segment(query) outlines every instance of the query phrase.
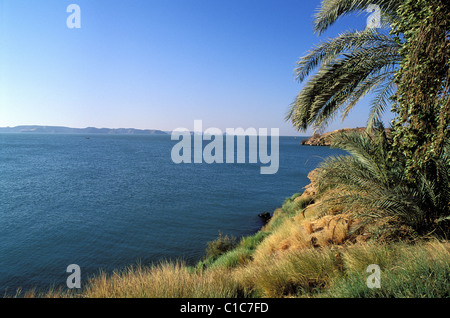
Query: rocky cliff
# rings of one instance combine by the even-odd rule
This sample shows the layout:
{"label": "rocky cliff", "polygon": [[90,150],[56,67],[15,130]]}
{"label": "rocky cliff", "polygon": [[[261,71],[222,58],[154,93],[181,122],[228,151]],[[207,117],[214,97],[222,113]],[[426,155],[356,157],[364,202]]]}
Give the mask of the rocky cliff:
{"label": "rocky cliff", "polygon": [[329,138],[335,134],[348,131],[353,131],[364,132],[366,128],[346,128],[344,129],[337,130],[330,132],[329,132],[322,134],[315,134],[311,137],[307,139],[302,140],[301,143],[302,145],[319,146],[330,146],[331,142],[331,138]]}

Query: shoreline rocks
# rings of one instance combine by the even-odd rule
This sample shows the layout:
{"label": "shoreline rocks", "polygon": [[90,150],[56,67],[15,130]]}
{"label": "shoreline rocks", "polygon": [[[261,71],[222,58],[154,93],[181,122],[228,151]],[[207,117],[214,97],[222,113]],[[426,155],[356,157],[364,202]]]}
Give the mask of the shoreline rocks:
{"label": "shoreline rocks", "polygon": [[305,139],[301,141],[301,145],[316,146],[330,146],[331,144],[331,137],[335,134],[350,131],[356,131],[361,132],[365,131],[366,128],[344,128],[346,129],[342,129],[336,130],[322,134],[318,134],[318,133],[314,134],[311,138]]}
{"label": "shoreline rocks", "polygon": [[[336,130],[322,134],[317,134],[319,133],[314,134],[312,137],[305,139],[301,141],[301,145],[316,146],[331,146],[331,137],[336,134],[344,132],[357,131],[355,132],[363,133],[366,131],[366,127],[359,127],[357,128],[347,128]],[[390,129],[386,127],[386,133],[388,134],[390,133]]]}
{"label": "shoreline rocks", "polygon": [[258,214],[258,218],[259,216],[265,224],[268,223],[268,222],[271,218],[271,216],[269,212],[265,212]]}

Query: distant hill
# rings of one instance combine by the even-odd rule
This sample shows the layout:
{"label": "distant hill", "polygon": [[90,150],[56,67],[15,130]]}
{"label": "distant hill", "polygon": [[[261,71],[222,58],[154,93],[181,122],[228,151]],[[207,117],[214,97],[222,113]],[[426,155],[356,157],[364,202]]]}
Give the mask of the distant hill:
{"label": "distant hill", "polygon": [[28,126],[6,127],[0,127],[0,133],[32,133],[55,134],[110,134],[133,135],[166,135],[167,133],[163,131],[159,130],[143,130],[131,128],[121,128],[117,129],[103,128],[87,127],[89,128],[73,128],[57,126],[48,126],[26,125]]}

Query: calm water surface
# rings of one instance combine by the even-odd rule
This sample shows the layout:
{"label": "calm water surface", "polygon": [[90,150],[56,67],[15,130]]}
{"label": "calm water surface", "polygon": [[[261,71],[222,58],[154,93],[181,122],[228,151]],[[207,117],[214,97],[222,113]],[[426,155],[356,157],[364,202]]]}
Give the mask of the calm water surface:
{"label": "calm water surface", "polygon": [[341,154],[339,150],[322,147],[300,146],[301,137],[280,137],[280,168],[276,175],[260,175],[260,164],[174,164],[171,159],[171,149],[177,143],[166,136],[92,135],[89,139],[84,135],[0,134],[0,296],[13,293],[18,288],[47,288],[53,285],[65,284],[67,276],[66,269],[69,264],[78,264],[81,268],[83,280],[101,271],[120,269],[137,262],[148,264],[163,259],[184,259],[189,265],[197,262],[203,255],[207,242],[216,238],[220,232],[238,237],[254,233],[263,225],[257,214],[266,211],[271,212],[282,204],[285,198],[301,190],[308,183],[307,174],[327,156]]}

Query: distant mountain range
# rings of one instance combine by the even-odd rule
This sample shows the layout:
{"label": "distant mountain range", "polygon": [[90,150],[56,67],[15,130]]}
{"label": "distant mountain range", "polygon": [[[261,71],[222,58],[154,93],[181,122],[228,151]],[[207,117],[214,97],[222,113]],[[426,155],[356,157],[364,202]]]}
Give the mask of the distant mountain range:
{"label": "distant mountain range", "polygon": [[116,129],[88,127],[89,128],[75,128],[56,126],[49,126],[27,125],[28,126],[6,127],[0,127],[0,133],[32,133],[55,134],[108,134],[137,135],[165,135],[169,133],[159,130],[145,130],[130,128],[120,128]]}

